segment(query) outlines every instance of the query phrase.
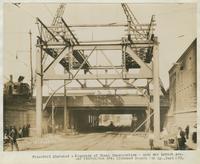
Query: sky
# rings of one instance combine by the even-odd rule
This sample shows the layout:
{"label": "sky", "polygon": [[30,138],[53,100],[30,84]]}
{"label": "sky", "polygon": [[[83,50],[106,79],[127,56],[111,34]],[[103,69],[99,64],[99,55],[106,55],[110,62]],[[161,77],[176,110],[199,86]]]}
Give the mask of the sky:
{"label": "sky", "polygon": [[[149,23],[152,15],[155,15],[156,25],[155,35],[157,36],[160,43],[159,47],[160,75],[166,89],[169,87],[169,80],[168,71],[197,36],[196,11],[196,5],[191,3],[183,4],[177,4],[129,4],[129,6],[140,23]],[[20,8],[10,3],[5,3],[4,8],[4,81],[7,81],[10,74],[14,75],[14,80],[17,80],[19,75],[23,75],[26,77],[24,81],[30,83],[29,39],[29,30],[32,30],[33,48],[33,66],[35,70],[35,60],[36,50],[35,45],[38,32],[36,24],[36,17],[39,17],[45,24],[50,25],[56,12],[56,10],[59,4],[41,3],[22,3]],[[67,4],[63,17],[68,24],[86,24],[126,23],[126,18],[120,4]],[[104,29],[95,28],[85,29],[74,28],[73,31],[79,41],[83,40],[120,39],[125,34],[123,30],[118,28]],[[118,64],[120,60],[112,54],[108,57],[113,63]],[[100,55],[96,51],[98,58],[97,65],[102,64],[104,61]]]}

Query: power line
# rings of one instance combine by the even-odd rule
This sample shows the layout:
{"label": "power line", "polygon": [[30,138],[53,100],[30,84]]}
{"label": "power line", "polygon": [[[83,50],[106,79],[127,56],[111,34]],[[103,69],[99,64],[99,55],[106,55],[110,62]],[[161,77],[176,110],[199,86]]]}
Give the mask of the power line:
{"label": "power line", "polygon": [[51,16],[54,17],[54,15],[49,8],[44,2],[43,5]]}
{"label": "power line", "polygon": [[24,9],[20,3],[20,5],[16,5],[16,3],[12,3],[11,1],[12,5],[13,5],[19,9],[21,9],[25,12],[31,17],[35,19],[37,18],[33,15],[31,14],[33,13],[31,13],[27,10],[25,8]]}

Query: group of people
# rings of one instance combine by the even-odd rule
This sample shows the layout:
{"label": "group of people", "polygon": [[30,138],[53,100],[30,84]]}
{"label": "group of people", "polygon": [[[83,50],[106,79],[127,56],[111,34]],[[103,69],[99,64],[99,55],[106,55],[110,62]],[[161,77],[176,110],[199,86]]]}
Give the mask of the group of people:
{"label": "group of people", "polygon": [[14,145],[16,149],[18,152],[19,148],[17,142],[17,138],[28,137],[29,137],[30,129],[30,124],[26,124],[28,125],[24,125],[23,127],[19,127],[18,131],[17,128],[14,126],[10,126],[9,128],[7,127],[4,128],[4,143],[6,143],[10,142],[12,151],[13,151],[13,147]]}
{"label": "group of people", "polygon": [[[169,136],[168,132],[166,128],[163,128],[163,130],[161,134],[161,139],[163,139],[164,143],[165,146],[169,145],[167,144],[175,143],[176,145],[177,150],[186,150],[187,148],[187,144],[186,146],[187,139],[188,141],[191,136],[191,141],[192,139],[193,143],[196,143],[197,141],[197,137],[196,126],[197,128],[196,123],[192,129],[191,130],[188,124],[184,130],[180,127],[178,127],[177,135],[176,135],[175,139],[173,139],[169,138]],[[151,150],[154,149],[154,135],[153,131],[150,131],[149,136],[149,145]],[[173,142],[170,141],[173,140]]]}
{"label": "group of people", "polygon": [[197,143],[197,125],[195,124],[191,130],[191,132],[190,132],[190,128],[188,124],[185,129],[186,130],[182,130],[182,128],[180,127],[178,128],[177,139],[177,149],[180,150],[185,150],[186,148],[186,144],[185,144],[188,139],[190,138],[190,134],[191,134],[191,139],[193,143]]}
{"label": "group of people", "polygon": [[9,128],[7,127],[4,128],[4,135],[9,135],[9,134],[12,130],[13,128],[15,130],[17,137],[18,138],[29,137],[30,129],[30,124],[26,124],[28,125],[24,125],[21,127],[19,127],[18,131],[17,128],[14,126],[10,126]]}
{"label": "group of people", "polygon": [[26,124],[28,125],[24,125],[22,128],[20,127],[18,132],[19,138],[25,137],[29,137],[30,129],[30,124]]}

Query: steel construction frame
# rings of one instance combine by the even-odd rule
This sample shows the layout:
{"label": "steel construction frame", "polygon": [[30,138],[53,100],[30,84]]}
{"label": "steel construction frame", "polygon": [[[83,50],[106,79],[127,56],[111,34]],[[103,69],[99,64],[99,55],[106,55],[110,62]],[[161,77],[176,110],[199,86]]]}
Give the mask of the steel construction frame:
{"label": "steel construction frame", "polygon": [[[148,91],[146,93],[148,100],[150,96],[149,89],[149,80],[153,80],[153,87],[154,85],[153,94],[154,126],[154,131],[156,138],[159,138],[160,132],[160,95],[159,72],[159,63],[158,50],[159,44],[156,37],[153,39],[149,37],[149,33],[153,31],[152,30],[154,25],[154,16],[151,21],[147,28],[146,23],[144,27],[149,30],[149,32],[146,39],[139,39],[131,41],[126,38],[122,38],[120,43],[95,43],[89,44],[79,43],[74,36],[69,27],[73,27],[67,25],[62,17],[59,26],[63,31],[61,32],[68,33],[73,37],[69,38],[64,36],[57,32],[58,26],[47,27],[38,17],[37,22],[39,31],[39,35],[37,40],[37,44],[38,52],[36,56],[36,122],[37,133],[40,137],[42,134],[42,112],[44,108],[42,101],[43,92],[42,94],[43,81],[50,80],[64,80],[64,92],[66,97],[66,90],[71,88],[66,88],[67,81],[71,81],[76,80],[81,86],[81,88],[75,88],[78,89],[101,89],[97,87],[90,88],[86,86],[79,81],[82,80],[95,80],[99,82],[104,90],[109,89],[122,89],[111,86],[114,81],[119,79],[124,81],[128,85],[122,88],[125,89],[136,89],[144,94],[144,90]],[[107,67],[95,67],[90,66],[86,69],[82,67],[88,62],[89,55],[85,57],[83,62],[79,66],[77,69],[73,69],[73,52],[75,51],[82,52],[87,51],[91,51],[90,55],[97,50],[120,50],[122,53],[122,59],[125,55],[123,54],[128,53],[131,57],[131,58],[139,64],[140,70],[138,74],[134,74],[130,73],[124,69],[125,67],[124,63],[120,66],[115,66],[110,62],[108,62],[112,65],[108,69],[114,69],[117,74],[107,74],[105,70],[105,74],[93,74],[89,69],[103,69],[107,70]],[[142,48],[148,48],[152,46],[153,52],[153,61],[149,64],[145,63],[137,53],[136,50]],[[47,54],[45,52],[46,49],[53,49],[57,53],[56,56],[50,64],[44,68],[43,60]],[[68,70],[64,68],[65,70],[62,75],[56,74],[53,69],[60,63],[63,58],[68,58]],[[133,83],[138,79],[147,79],[148,83],[148,86],[140,87],[136,87]],[[104,84],[99,80],[114,80],[109,84]],[[65,109],[64,118],[66,119],[67,104],[65,102]],[[84,74],[78,74],[81,69],[86,70]],[[142,23],[138,30],[141,31],[143,26]],[[131,79],[135,80],[131,83],[127,82]],[[108,26],[104,24],[102,25],[94,25],[97,26]],[[76,25],[79,26],[87,27],[87,25]],[[128,24],[123,26],[130,28]],[[71,72],[76,70],[75,74]],[[142,35],[143,37],[144,33],[143,31]],[[123,70],[120,72],[117,70]],[[64,124],[66,125],[66,120]],[[150,99],[149,102],[150,105]]]}

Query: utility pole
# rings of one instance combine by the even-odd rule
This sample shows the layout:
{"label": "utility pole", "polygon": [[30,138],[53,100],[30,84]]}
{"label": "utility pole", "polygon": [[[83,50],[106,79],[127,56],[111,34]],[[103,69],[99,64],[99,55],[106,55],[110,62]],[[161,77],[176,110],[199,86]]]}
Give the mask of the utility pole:
{"label": "utility pole", "polygon": [[156,139],[159,140],[160,136],[160,91],[159,74],[159,61],[158,46],[159,44],[157,38],[155,38],[155,43],[153,51],[153,87],[154,85],[153,92],[153,99],[154,115],[154,134]]}
{"label": "utility pole", "polygon": [[[67,130],[69,126],[69,112],[67,106],[67,95],[66,97],[67,93],[66,80],[64,80],[64,132],[67,132]],[[64,73],[67,73],[66,69],[65,68]]]}
{"label": "utility pole", "polygon": [[30,66],[31,80],[31,99],[33,95],[33,73],[32,60],[32,33],[30,29],[29,33],[30,41]]}
{"label": "utility pole", "polygon": [[[43,51],[43,45],[41,41],[36,41],[38,42],[37,49],[38,47],[38,52],[36,56],[36,124],[37,136],[41,137],[42,135],[42,111],[43,109],[42,98],[43,92],[42,94],[43,77],[42,59]],[[42,34],[40,34],[41,39],[42,38]],[[42,27],[41,30],[42,32]]]}

